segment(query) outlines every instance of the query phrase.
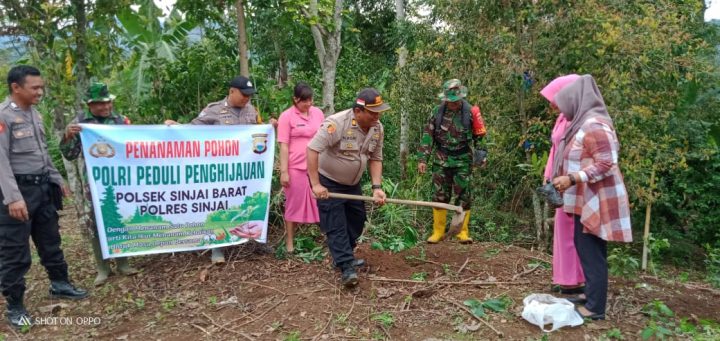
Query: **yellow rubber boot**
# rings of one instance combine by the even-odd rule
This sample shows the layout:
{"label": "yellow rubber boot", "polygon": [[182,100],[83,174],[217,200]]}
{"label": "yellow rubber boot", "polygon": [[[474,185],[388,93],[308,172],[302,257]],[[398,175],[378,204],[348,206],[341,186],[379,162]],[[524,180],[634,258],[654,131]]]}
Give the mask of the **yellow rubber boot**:
{"label": "yellow rubber boot", "polygon": [[466,210],[465,213],[464,221],[462,227],[460,231],[456,236],[457,239],[460,243],[465,244],[469,244],[473,242],[472,238],[470,237],[469,232],[470,210]]}
{"label": "yellow rubber boot", "polygon": [[447,210],[443,209],[439,209],[433,208],[433,232],[431,236],[427,240],[427,242],[433,244],[437,243],[443,239],[445,234],[446,222],[447,214]]}

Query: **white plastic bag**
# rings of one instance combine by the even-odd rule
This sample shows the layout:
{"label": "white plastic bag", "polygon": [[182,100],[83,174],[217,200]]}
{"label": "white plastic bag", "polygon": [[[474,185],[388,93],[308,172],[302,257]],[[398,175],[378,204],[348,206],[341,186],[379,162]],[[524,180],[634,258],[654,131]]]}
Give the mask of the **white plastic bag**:
{"label": "white plastic bag", "polygon": [[[540,327],[543,332],[551,332],[565,326],[578,326],[583,324],[583,318],[575,311],[573,303],[563,298],[557,298],[548,294],[531,294],[523,299],[524,307],[522,317],[529,322]],[[543,327],[547,324],[552,324],[552,329],[547,330]]]}

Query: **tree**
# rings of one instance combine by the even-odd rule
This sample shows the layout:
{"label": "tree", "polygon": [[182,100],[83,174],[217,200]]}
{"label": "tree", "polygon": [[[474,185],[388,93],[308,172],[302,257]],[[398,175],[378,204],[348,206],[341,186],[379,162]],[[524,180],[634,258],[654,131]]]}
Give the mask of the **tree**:
{"label": "tree", "polygon": [[108,227],[119,228],[125,226],[122,221],[122,216],[119,212],[117,204],[115,200],[115,196],[114,187],[110,186],[106,186],[104,194],[101,203],[101,210],[104,226],[107,230]]}
{"label": "tree", "polygon": [[315,45],[318,60],[320,63],[323,77],[322,82],[323,86],[322,91],[322,109],[326,115],[334,113],[335,79],[336,75],[337,63],[342,48],[341,41],[343,0],[336,0],[332,9],[331,16],[322,15],[318,6],[318,0],[310,0],[308,9],[301,7],[302,12],[306,18],[310,26]]}
{"label": "tree", "polygon": [[240,72],[242,76],[249,77],[249,70],[248,53],[247,36],[245,22],[245,12],[243,2],[243,0],[237,0],[235,5],[236,9],[238,34],[238,48],[239,54]]}

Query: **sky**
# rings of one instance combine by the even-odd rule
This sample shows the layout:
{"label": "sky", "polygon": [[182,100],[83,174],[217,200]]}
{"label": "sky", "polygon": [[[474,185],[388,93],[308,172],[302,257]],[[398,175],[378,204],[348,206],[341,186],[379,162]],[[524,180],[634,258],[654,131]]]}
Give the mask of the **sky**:
{"label": "sky", "polygon": [[714,19],[720,19],[720,0],[706,0],[707,7],[708,7],[705,13],[705,21],[708,21]]}

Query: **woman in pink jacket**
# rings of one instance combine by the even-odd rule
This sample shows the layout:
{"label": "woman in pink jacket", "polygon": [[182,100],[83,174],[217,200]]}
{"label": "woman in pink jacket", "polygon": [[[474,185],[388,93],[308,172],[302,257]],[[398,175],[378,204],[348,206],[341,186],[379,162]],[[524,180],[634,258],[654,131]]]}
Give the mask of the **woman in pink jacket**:
{"label": "woman in pink jacket", "polygon": [[[556,208],[554,217],[553,260],[553,283],[558,286],[552,288],[564,294],[577,294],[582,293],[585,279],[578,255],[576,251],[574,240],[574,222],[573,215],[564,212],[562,208]],[[544,174],[545,183],[552,181],[553,161],[557,147],[564,135],[568,122],[564,114],[559,113],[551,136],[552,144]],[[559,111],[554,98],[557,93],[569,84],[580,78],[576,73],[556,78],[541,90],[540,94],[548,100],[553,111]]]}
{"label": "woman in pink jacket", "polygon": [[286,196],[285,208],[286,250],[290,253],[294,253],[294,235],[296,224],[305,223],[319,223],[319,216],[317,202],[312,193],[307,173],[306,158],[306,150],[309,142],[318,130],[324,119],[323,111],[313,105],[313,89],[308,85],[300,81],[294,88],[293,105],[281,114],[278,123],[278,140],[280,147],[280,181]]}

